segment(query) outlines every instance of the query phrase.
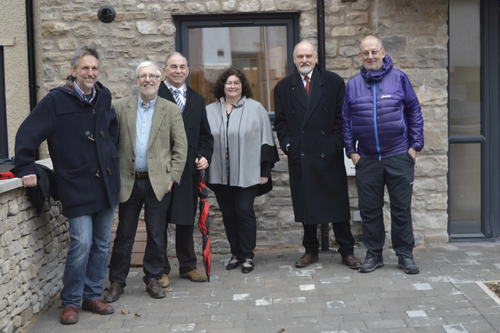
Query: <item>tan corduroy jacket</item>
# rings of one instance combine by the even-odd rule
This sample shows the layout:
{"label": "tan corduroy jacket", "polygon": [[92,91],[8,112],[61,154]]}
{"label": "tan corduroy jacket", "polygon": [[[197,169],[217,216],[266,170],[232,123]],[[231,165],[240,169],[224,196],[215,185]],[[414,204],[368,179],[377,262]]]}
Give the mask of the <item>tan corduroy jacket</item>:
{"label": "tan corduroy jacket", "polygon": [[[179,183],[185,165],[187,152],[187,141],[181,111],[177,105],[158,96],[155,107],[151,127],[147,152],[147,161],[149,178],[157,199],[161,201],[167,190],[171,179]],[[138,96],[134,95],[114,101],[112,105],[117,114],[118,122],[118,130],[117,141],[120,167],[121,185],[119,196],[120,202],[125,202],[130,198],[135,180],[136,129],[136,123],[138,103]]]}

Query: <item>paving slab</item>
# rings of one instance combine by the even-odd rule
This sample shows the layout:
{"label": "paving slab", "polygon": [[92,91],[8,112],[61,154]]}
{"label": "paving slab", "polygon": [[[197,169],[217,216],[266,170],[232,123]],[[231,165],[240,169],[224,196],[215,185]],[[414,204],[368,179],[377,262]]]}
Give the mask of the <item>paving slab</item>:
{"label": "paving slab", "polygon": [[[172,273],[170,277],[172,289],[164,299],[152,299],[146,292],[142,277],[142,268],[131,268],[124,295],[114,304],[115,314],[105,316],[80,311],[79,323],[65,327],[58,322],[60,302],[35,317],[32,324],[23,332],[38,333],[133,333],[139,332],[246,333],[346,333],[354,332],[371,333],[459,333],[500,332],[500,305],[480,287],[477,281],[500,281],[500,243],[463,243],[431,248],[423,247],[414,249],[415,261],[420,267],[420,274],[408,275],[397,268],[397,257],[391,249],[384,252],[384,267],[364,275],[341,264],[339,254],[321,254],[318,262],[306,268],[295,268],[294,263],[304,252],[296,249],[255,253],[255,271],[243,275],[239,269],[228,271],[224,268],[230,256],[212,255],[212,274],[210,283],[193,283]],[[357,247],[354,253],[363,261],[365,249]],[[200,257],[198,269],[203,270]],[[176,260],[172,259],[170,264],[177,265]],[[129,310],[129,314],[123,314],[121,310]]]}

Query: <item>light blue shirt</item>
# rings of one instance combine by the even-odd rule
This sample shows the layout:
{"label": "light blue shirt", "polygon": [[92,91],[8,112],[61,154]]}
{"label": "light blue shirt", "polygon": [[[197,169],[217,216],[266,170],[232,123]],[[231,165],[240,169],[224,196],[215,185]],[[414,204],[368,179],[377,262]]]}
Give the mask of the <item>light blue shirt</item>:
{"label": "light blue shirt", "polygon": [[138,172],[148,172],[147,159],[147,153],[149,138],[154,110],[156,102],[156,98],[150,101],[147,106],[142,100],[139,94],[138,99],[137,117],[136,124],[136,146],[135,169]]}
{"label": "light blue shirt", "polygon": [[77,84],[76,81],[73,81],[73,85],[74,85],[76,91],[79,95],[81,97],[85,100],[90,103],[94,98],[96,94],[96,90],[94,86],[92,88],[92,97],[88,101],[85,94]]}

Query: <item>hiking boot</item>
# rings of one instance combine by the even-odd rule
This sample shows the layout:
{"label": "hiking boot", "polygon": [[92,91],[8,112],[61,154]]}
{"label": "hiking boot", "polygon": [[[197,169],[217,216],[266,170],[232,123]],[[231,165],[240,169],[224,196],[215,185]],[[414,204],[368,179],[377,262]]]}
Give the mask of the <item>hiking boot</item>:
{"label": "hiking boot", "polygon": [[419,268],[415,263],[413,259],[402,255],[398,257],[398,267],[402,269],[405,273],[410,274],[418,274],[419,272]]}
{"label": "hiking boot", "polygon": [[359,271],[362,273],[366,273],[371,272],[380,267],[383,267],[384,265],[382,256],[378,256],[371,254],[367,254],[365,261],[360,267],[359,265]]}

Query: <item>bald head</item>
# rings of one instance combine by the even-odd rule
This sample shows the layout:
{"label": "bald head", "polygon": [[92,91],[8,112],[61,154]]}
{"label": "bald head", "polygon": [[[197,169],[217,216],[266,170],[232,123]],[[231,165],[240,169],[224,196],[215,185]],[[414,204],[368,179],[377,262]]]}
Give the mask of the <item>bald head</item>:
{"label": "bald head", "polygon": [[383,60],[385,56],[385,51],[379,38],[370,35],[366,37],[361,41],[360,45],[360,49],[359,56],[362,60],[364,66],[366,70],[379,70],[383,64]]}

